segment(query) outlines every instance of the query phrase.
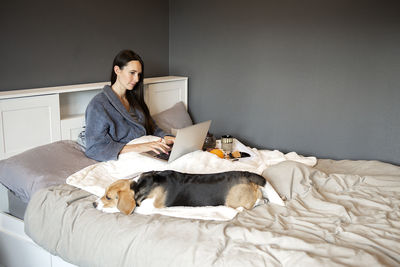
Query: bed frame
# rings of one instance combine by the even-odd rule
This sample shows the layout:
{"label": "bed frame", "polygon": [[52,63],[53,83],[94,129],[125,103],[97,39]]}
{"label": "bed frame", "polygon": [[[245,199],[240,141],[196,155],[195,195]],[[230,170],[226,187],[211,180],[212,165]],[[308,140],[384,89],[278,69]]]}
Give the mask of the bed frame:
{"label": "bed frame", "polygon": [[[0,159],[4,159],[22,152],[31,148],[60,140],[76,140],[84,124],[84,112],[88,103],[92,97],[100,91],[107,82],[72,85],[0,92]],[[24,232],[24,221],[9,214],[8,191],[0,182],[0,266],[55,266],[59,267],[74,266],[51,254],[34,243]],[[188,81],[187,77],[168,76],[144,79],[145,99],[152,115],[172,107],[175,103],[183,101],[187,109]],[[17,140],[26,140],[19,135],[30,132],[31,138],[24,143]],[[35,125],[39,125],[42,127],[29,128],[33,119]]]}

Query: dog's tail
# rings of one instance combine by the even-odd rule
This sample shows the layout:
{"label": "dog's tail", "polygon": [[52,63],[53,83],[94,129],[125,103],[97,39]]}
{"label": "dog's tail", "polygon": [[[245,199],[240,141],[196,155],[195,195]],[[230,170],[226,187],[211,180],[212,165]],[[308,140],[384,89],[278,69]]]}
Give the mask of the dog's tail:
{"label": "dog's tail", "polygon": [[260,175],[256,174],[257,173],[247,172],[242,172],[244,177],[246,177],[248,181],[261,186],[265,186],[266,182],[266,179]]}

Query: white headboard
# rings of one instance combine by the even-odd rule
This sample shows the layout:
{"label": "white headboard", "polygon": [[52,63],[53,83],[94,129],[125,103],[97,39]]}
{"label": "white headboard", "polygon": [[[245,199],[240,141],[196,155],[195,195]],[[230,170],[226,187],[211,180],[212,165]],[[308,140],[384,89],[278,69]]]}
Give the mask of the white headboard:
{"label": "white headboard", "polygon": [[[6,158],[34,147],[60,140],[75,140],[85,123],[84,114],[88,103],[108,82],[96,83],[18,90],[0,92],[0,159]],[[183,101],[187,108],[187,101],[188,81],[187,77],[167,76],[165,77],[148,78],[144,79],[145,99],[152,115],[158,113],[171,107],[179,101]]]}
{"label": "white headboard", "polygon": [[181,101],[185,103],[187,109],[188,82],[187,78],[179,77],[173,77],[169,76],[167,80],[162,77],[160,78],[153,78],[145,79],[145,101],[149,108],[151,115],[156,114],[167,109],[171,107],[176,103]]}

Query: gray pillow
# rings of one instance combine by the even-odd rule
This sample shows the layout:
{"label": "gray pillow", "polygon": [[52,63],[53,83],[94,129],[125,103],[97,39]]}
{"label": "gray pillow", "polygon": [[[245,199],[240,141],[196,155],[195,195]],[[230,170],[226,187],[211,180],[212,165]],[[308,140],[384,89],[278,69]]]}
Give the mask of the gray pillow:
{"label": "gray pillow", "polygon": [[156,123],[162,130],[168,134],[172,134],[173,129],[179,129],[184,128],[193,124],[193,123],[187,111],[183,102],[178,102],[172,107],[164,111],[152,116]]}
{"label": "gray pillow", "polygon": [[27,203],[32,195],[39,189],[53,185],[64,184],[67,177],[84,168],[97,162],[91,159],[87,158],[78,145],[72,141],[59,141],[34,148],[4,160],[0,160],[0,182],[6,187],[12,191],[23,201]]}
{"label": "gray pillow", "polygon": [[313,182],[312,180],[314,176],[322,177],[326,177],[326,174],[321,172],[314,168],[308,166],[304,164],[292,161],[284,161],[280,163],[269,167],[265,169],[262,175],[273,187],[283,200],[290,200],[298,196],[303,197],[310,191],[313,186]]}

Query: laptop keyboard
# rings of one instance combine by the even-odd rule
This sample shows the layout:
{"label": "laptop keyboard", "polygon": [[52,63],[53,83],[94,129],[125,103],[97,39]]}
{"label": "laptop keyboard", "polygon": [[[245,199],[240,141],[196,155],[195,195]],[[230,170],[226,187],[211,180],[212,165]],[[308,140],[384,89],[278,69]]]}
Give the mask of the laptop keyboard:
{"label": "laptop keyboard", "polygon": [[168,160],[170,155],[171,154],[163,153],[159,153],[161,154],[158,154],[154,157],[164,160]]}
{"label": "laptop keyboard", "polygon": [[[155,156],[155,157],[163,160],[168,160],[170,156],[170,153],[161,153],[156,155]],[[171,147],[169,149],[170,152],[172,150],[173,144],[167,146]]]}

